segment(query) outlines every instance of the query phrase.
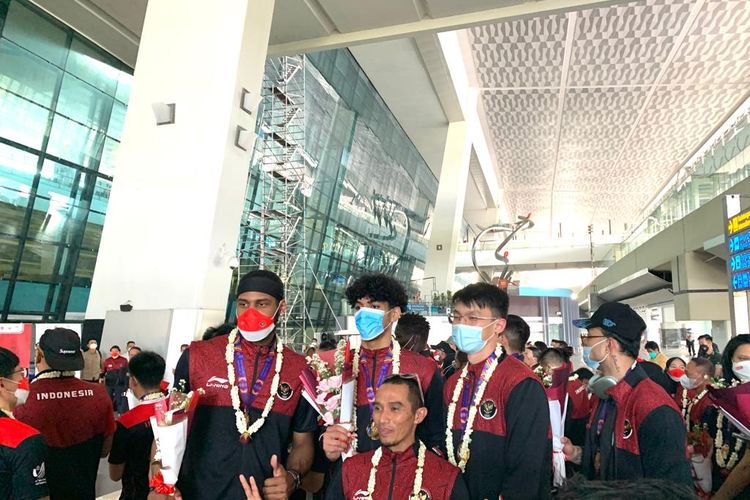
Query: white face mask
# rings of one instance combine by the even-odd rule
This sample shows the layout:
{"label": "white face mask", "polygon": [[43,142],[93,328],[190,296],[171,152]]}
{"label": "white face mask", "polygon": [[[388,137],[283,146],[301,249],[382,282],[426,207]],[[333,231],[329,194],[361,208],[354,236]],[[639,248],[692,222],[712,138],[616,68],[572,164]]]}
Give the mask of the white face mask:
{"label": "white face mask", "polygon": [[737,378],[743,383],[750,382],[750,361],[741,361],[732,364],[732,370]]}
{"label": "white face mask", "polygon": [[688,374],[685,374],[680,377],[679,381],[682,386],[687,390],[691,390],[696,388],[700,384],[699,380],[690,379],[687,375]]}
{"label": "white face mask", "polygon": [[[15,406],[23,405],[27,401],[29,393],[29,389],[22,388],[18,385],[13,393],[17,401],[16,402]],[[19,382],[8,379],[3,379],[7,382],[18,384]]]}
{"label": "white face mask", "polygon": [[94,350],[96,350],[98,346],[98,344],[96,343],[91,343],[93,344],[89,344],[89,349]]}

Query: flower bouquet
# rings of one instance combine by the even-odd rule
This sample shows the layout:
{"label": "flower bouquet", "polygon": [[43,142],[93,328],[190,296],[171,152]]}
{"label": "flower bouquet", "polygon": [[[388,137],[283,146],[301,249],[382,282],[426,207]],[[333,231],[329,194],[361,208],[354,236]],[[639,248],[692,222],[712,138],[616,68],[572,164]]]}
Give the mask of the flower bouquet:
{"label": "flower bouquet", "polygon": [[541,365],[538,365],[533,371],[539,378],[545,388],[551,388],[553,380],[552,379],[552,374],[545,371]]}
{"label": "flower bouquet", "polygon": [[204,393],[203,388],[186,394],[178,389],[173,389],[168,398],[156,402],[154,408],[155,415],[150,418],[151,426],[156,446],[156,452],[154,460],[160,462],[160,471],[151,478],[150,486],[154,487],[157,493],[168,495],[173,495],[175,489],[186,445],[190,416],[197,405],[199,396]]}
{"label": "flower bouquet", "polygon": [[692,473],[696,489],[699,496],[711,493],[712,485],[712,462],[710,457],[711,453],[711,440],[706,423],[702,425],[695,424],[687,435],[688,441],[688,446],[687,450],[691,460]]}

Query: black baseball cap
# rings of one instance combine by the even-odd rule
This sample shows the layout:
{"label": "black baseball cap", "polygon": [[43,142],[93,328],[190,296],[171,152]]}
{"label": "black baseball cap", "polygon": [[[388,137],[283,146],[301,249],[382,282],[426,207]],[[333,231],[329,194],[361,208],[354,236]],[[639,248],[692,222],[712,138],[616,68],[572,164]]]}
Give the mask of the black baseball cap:
{"label": "black baseball cap", "polygon": [[84,364],[84,360],[82,355],[80,338],[76,332],[72,330],[64,328],[56,328],[46,330],[40,339],[39,345],[50,368],[61,371],[75,371],[83,369]]}
{"label": "black baseball cap", "polygon": [[617,302],[609,302],[601,305],[591,317],[572,321],[576,327],[587,329],[599,327],[608,332],[625,341],[640,341],[642,334],[646,327],[644,320],[629,306],[625,304]]}
{"label": "black baseball cap", "polygon": [[445,341],[442,341],[437,344],[432,346],[431,347],[435,350],[440,350],[448,354],[454,351],[450,345],[450,344]]}

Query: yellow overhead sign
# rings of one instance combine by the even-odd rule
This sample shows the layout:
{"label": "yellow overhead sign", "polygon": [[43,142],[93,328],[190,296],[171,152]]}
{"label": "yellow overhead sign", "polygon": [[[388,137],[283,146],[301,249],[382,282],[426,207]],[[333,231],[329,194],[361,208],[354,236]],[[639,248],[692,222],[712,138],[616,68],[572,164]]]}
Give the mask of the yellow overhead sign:
{"label": "yellow overhead sign", "polygon": [[729,219],[728,224],[728,234],[731,235],[737,233],[746,229],[750,227],[750,211],[746,211],[735,216]]}

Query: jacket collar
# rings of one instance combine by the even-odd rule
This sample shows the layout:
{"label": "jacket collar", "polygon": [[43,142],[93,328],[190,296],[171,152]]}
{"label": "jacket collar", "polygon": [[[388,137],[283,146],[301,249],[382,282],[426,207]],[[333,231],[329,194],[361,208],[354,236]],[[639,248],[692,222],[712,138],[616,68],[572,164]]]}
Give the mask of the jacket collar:
{"label": "jacket collar", "polygon": [[417,456],[419,443],[417,440],[415,443],[405,451],[396,453],[397,452],[393,452],[388,448],[382,445],[382,458],[388,461],[393,461],[394,456],[397,464],[401,464]]}
{"label": "jacket collar", "polygon": [[625,401],[634,388],[641,382],[649,378],[638,362],[637,364],[627,372],[624,378],[608,391],[609,394],[618,406]]}

